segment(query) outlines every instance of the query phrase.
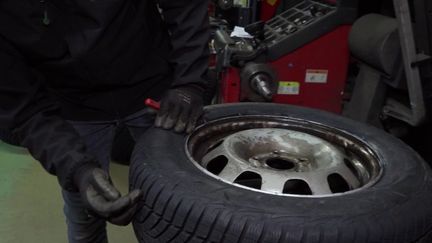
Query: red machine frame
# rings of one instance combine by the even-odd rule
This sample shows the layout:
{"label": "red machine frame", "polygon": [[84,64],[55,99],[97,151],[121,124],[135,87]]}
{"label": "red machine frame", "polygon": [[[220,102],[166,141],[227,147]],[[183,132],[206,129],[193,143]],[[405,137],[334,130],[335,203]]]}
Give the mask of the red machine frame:
{"label": "red machine frame", "polygon": [[[336,113],[340,113],[342,109],[342,98],[347,76],[349,61],[348,35],[350,30],[350,25],[345,25],[340,27],[329,33],[311,42],[289,54],[273,62],[269,63],[276,72],[279,86],[277,95],[275,95],[272,101],[276,103],[283,103],[303,106],[320,109]],[[230,67],[222,75],[221,89],[222,103],[231,103],[244,101],[241,92],[241,82],[238,68]]]}

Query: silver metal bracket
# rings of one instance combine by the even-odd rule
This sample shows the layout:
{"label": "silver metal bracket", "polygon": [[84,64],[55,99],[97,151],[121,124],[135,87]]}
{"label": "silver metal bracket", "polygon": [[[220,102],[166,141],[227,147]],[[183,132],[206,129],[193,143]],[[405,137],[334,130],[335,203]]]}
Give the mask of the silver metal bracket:
{"label": "silver metal bracket", "polygon": [[410,102],[409,106],[393,101],[388,102],[384,109],[384,114],[404,121],[413,126],[421,125],[426,119],[426,111],[422,84],[418,65],[419,61],[425,61],[425,59],[417,53],[413,30],[410,8],[409,4],[407,0],[393,0],[396,15],[398,23],[404,66],[407,80],[407,84]]}

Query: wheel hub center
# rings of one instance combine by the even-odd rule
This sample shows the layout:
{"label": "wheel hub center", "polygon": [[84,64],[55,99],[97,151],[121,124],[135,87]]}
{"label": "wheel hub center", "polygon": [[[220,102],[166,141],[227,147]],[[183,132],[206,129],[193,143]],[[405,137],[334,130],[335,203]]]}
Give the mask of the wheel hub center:
{"label": "wheel hub center", "polygon": [[277,158],[270,158],[265,161],[266,165],[272,168],[279,170],[290,170],[296,167],[296,163],[297,161],[290,160],[283,158],[279,158],[275,157]]}
{"label": "wheel hub center", "polygon": [[284,171],[303,171],[308,168],[310,164],[308,159],[300,156],[291,155],[282,150],[276,151],[269,153],[256,155],[248,159],[249,163],[253,166],[258,168],[259,167],[263,167],[271,169],[279,170]]}
{"label": "wheel hub center", "polygon": [[322,168],[330,167],[334,164],[335,158],[338,156],[337,149],[324,140],[304,133],[284,129],[270,128],[257,129],[241,131],[226,138],[223,145],[232,157],[238,158],[237,160],[250,165],[251,167],[281,171],[302,172],[313,171]]}

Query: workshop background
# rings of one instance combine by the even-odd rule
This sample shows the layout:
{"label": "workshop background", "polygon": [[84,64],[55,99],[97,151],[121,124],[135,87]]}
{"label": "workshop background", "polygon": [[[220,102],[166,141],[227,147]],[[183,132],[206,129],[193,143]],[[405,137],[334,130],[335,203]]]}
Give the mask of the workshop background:
{"label": "workshop background", "polygon": [[[289,74],[284,68],[278,75],[284,75],[278,91],[275,86],[268,89],[276,94],[269,95],[265,87],[247,86],[254,81],[268,81],[275,78],[271,70],[256,60],[235,60],[236,56],[224,55],[217,60],[228,60],[222,63],[213,60],[216,71],[223,74],[212,79],[221,79],[223,83],[218,94],[219,98],[212,101],[218,103],[227,103],[245,101],[254,101],[296,104],[325,110],[341,114],[343,107],[347,107],[353,91],[355,79],[360,70],[355,59],[349,58],[347,40],[350,29],[345,25],[354,23],[355,17],[350,15],[350,18],[345,18],[331,23],[335,30],[329,39],[320,39],[320,45],[304,47],[301,57],[314,55],[331,56],[333,60],[321,59],[316,65],[324,67],[325,73],[320,70],[307,70],[306,64],[312,60],[293,56],[288,59],[278,56],[279,46],[275,45],[269,58],[275,67],[287,66],[296,57],[300,67],[305,61],[305,68]],[[62,210],[63,202],[56,177],[48,175],[36,160],[31,158],[26,150],[0,141],[0,243],[13,243],[29,242],[36,243],[67,242],[65,217]],[[363,101],[370,99],[372,93],[367,93],[362,100],[353,103],[354,111],[344,115],[374,125],[398,137],[421,154],[429,164],[432,160],[432,152],[430,148],[432,133],[430,122],[419,126],[412,126],[391,116],[382,116],[384,104],[371,103],[371,107],[364,107],[365,114],[373,115],[360,117],[363,113],[357,112]],[[256,21],[258,14],[263,20],[268,20],[276,13],[280,13],[299,1],[284,1],[270,0],[262,1],[261,12],[257,10],[259,0],[254,1],[234,1],[240,7],[226,6],[213,9],[215,16],[222,16],[231,24],[245,26]],[[377,13],[393,17],[395,16],[391,0],[371,1],[362,1],[357,11],[362,15]],[[108,236],[111,242],[137,242],[132,226],[120,227],[108,225]],[[111,176],[116,186],[124,193],[128,191],[128,165],[111,163]],[[326,83],[328,72],[338,74],[335,83],[324,84],[315,89],[320,80],[312,80],[311,84],[300,82],[305,73],[317,77],[325,77]],[[130,151],[131,140],[126,133],[119,144],[119,157],[125,158]],[[401,88],[387,81],[388,93],[399,99],[401,95],[406,102],[406,87]],[[306,27],[302,29],[291,29],[286,41],[292,43],[290,34],[306,33],[308,38],[316,38],[306,32],[310,30]],[[355,10],[352,4],[348,4],[337,11],[345,14]],[[424,2],[429,8],[429,24],[431,21],[432,5],[425,0],[415,0],[416,3]],[[424,79],[432,80],[432,70],[423,70]],[[236,50],[237,45],[232,44],[233,48],[223,43],[219,43],[234,53],[245,49]],[[309,88],[309,95],[299,92],[299,84]],[[321,48],[334,41],[340,43],[333,49]],[[279,31],[280,22],[272,21],[273,32]],[[257,36],[261,35],[263,26],[257,25],[254,32]],[[432,31],[428,25],[429,30],[420,32],[429,38]],[[425,99],[431,100],[432,92],[425,92]],[[233,4],[232,1],[212,1],[220,5],[225,2]],[[226,22],[215,21],[218,29]],[[294,10],[293,14],[287,15],[286,20],[298,14]],[[331,11],[319,13],[319,11],[311,15],[326,14]],[[285,44],[285,39],[281,38],[279,43]],[[431,52],[432,48],[428,43],[428,51]],[[213,54],[219,53],[216,46]],[[308,19],[303,23],[298,24],[309,24]],[[280,3],[279,8],[275,7],[276,3]],[[290,53],[294,50],[283,50]],[[297,75],[293,83],[293,75]],[[243,79],[249,81],[246,85]],[[326,2],[340,2],[330,0]],[[299,47],[305,43],[298,43]],[[300,37],[301,42],[306,40]],[[379,84],[385,86],[380,80]],[[379,93],[374,94],[378,97]]]}

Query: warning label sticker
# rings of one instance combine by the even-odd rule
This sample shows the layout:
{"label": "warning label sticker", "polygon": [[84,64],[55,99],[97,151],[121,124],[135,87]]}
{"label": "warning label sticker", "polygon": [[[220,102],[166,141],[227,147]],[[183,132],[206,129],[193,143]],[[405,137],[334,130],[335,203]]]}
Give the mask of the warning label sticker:
{"label": "warning label sticker", "polygon": [[328,77],[328,70],[315,70],[309,69],[306,71],[306,75],[305,82],[308,83],[327,83]]}
{"label": "warning label sticker", "polygon": [[279,84],[278,90],[278,94],[283,95],[299,95],[300,93],[300,83],[298,82],[294,82],[280,81]]}

